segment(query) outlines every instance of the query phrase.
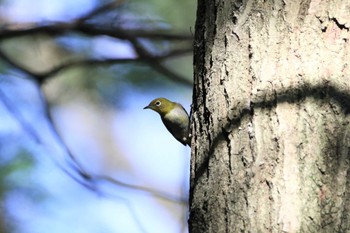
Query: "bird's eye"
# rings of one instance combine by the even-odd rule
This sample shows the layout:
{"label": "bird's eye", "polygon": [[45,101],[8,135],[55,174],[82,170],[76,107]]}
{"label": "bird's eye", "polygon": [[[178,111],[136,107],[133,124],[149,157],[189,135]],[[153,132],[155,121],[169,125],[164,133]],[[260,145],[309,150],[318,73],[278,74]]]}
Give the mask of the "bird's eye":
{"label": "bird's eye", "polygon": [[156,106],[160,106],[161,104],[161,102],[160,101],[156,101],[155,104]]}

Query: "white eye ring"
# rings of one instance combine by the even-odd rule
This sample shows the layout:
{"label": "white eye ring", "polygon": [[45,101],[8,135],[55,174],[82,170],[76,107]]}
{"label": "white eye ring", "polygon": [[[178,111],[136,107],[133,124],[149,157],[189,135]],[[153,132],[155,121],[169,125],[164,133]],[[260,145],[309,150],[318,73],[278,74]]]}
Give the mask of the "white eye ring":
{"label": "white eye ring", "polygon": [[155,105],[158,106],[162,105],[161,104],[161,101],[157,100],[159,101],[156,101]]}

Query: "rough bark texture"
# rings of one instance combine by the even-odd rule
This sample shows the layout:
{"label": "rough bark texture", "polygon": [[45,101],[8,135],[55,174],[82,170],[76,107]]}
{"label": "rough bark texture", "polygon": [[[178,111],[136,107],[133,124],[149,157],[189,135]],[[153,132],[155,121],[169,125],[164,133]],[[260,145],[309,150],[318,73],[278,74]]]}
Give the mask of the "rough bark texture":
{"label": "rough bark texture", "polygon": [[191,233],[252,232],[350,232],[350,128],[349,124],[350,102],[350,1],[334,0],[277,0],[273,1],[259,0],[240,1],[236,0],[199,0],[195,35],[194,76],[195,82],[192,115],[192,128],[193,140],[191,160],[190,218],[189,225]]}

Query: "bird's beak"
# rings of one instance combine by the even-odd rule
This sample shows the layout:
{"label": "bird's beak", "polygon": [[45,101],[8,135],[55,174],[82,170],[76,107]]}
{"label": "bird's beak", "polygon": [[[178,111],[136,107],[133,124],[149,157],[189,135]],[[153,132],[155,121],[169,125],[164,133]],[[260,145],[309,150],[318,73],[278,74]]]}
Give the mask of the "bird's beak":
{"label": "bird's beak", "polygon": [[142,109],[149,109],[151,107],[147,106]]}

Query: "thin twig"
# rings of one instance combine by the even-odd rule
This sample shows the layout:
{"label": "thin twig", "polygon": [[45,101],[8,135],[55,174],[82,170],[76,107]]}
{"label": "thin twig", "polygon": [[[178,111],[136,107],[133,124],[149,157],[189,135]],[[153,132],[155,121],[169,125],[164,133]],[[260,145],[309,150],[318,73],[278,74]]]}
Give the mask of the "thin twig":
{"label": "thin twig", "polygon": [[75,22],[76,24],[80,24],[98,15],[115,8],[121,5],[124,1],[125,0],[114,0],[114,1],[107,3],[101,6],[94,9],[82,16],[78,18]]}
{"label": "thin twig", "polygon": [[70,165],[77,171],[80,171],[78,172],[84,179],[88,179],[89,176],[86,174],[88,174],[83,167],[75,157],[71,151],[65,143],[58,130],[56,125],[53,120],[49,106],[49,104],[45,95],[42,91],[40,87],[38,86],[37,90],[43,106],[45,118],[48,120],[48,123],[51,129],[51,131],[55,137],[56,140],[59,144],[64,150],[69,157],[72,162],[74,162]]}
{"label": "thin twig", "polygon": [[36,143],[41,143],[40,137],[38,135],[36,131],[24,118],[20,111],[17,109],[15,104],[10,101],[10,100],[0,88],[0,98],[2,101],[2,102],[9,112],[14,117],[25,132],[27,132],[28,135],[33,138]]}
{"label": "thin twig", "polygon": [[157,197],[168,201],[175,202],[185,205],[188,203],[188,200],[184,198],[181,198],[171,195],[168,193],[161,192],[150,188],[136,185],[134,185],[122,182],[113,178],[109,176],[96,176],[92,178],[97,181],[99,180],[104,181],[108,181],[108,182],[117,186],[119,186],[127,188],[141,191],[149,193]]}
{"label": "thin twig", "polygon": [[174,81],[179,82],[186,85],[192,86],[192,80],[190,80],[182,76],[168,68],[164,65],[158,60],[148,51],[144,47],[137,39],[131,39],[130,41],[132,44],[135,50],[139,56],[144,58],[144,61],[157,71],[163,74],[167,77]]}

